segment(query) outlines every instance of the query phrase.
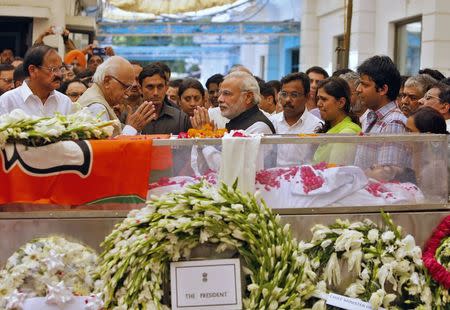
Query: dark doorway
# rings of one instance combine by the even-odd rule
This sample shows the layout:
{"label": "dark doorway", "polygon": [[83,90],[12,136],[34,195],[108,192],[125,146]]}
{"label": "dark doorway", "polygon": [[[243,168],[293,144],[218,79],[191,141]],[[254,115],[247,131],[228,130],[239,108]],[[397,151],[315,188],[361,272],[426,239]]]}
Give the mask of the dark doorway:
{"label": "dark doorway", "polygon": [[12,17],[0,17],[0,52],[5,49],[8,48],[13,50],[15,56],[23,57],[28,48],[32,46],[32,24],[33,20],[32,18]]}

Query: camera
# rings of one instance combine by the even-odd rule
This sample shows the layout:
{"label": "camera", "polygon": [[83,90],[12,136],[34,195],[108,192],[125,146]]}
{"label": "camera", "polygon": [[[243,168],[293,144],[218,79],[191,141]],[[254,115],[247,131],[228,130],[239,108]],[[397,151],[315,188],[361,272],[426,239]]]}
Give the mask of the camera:
{"label": "camera", "polygon": [[102,56],[106,55],[105,52],[105,48],[99,48],[95,47],[94,49],[93,47],[93,55],[98,55]]}

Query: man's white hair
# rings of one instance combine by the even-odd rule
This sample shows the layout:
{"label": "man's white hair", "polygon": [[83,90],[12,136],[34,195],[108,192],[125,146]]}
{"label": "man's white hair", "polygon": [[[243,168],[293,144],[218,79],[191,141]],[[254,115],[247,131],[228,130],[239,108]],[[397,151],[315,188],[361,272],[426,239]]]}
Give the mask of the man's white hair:
{"label": "man's white hair", "polygon": [[253,95],[253,102],[255,105],[259,104],[261,99],[260,90],[257,80],[250,74],[246,72],[242,71],[234,71],[225,76],[224,81],[230,79],[235,78],[233,79],[238,79],[241,81],[240,86],[241,91],[250,91]]}
{"label": "man's white hair", "polygon": [[118,56],[112,56],[105,61],[97,67],[95,74],[93,76],[92,81],[97,84],[102,85],[104,80],[107,75],[116,76],[118,72],[123,65],[127,63],[131,65],[125,58]]}
{"label": "man's white hair", "polygon": [[418,88],[420,92],[421,92],[423,96],[431,87],[432,86],[438,82],[434,79],[434,78],[427,74],[417,74],[419,75],[412,76],[407,79],[404,86],[409,87]]}

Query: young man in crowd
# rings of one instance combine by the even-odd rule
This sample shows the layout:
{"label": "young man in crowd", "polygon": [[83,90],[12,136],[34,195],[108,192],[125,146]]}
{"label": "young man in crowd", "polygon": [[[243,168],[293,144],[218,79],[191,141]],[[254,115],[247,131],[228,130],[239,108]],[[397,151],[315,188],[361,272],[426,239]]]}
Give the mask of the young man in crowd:
{"label": "young man in crowd", "polygon": [[[321,120],[315,116],[306,109],[306,104],[309,97],[310,88],[308,76],[304,73],[292,73],[286,76],[281,79],[281,90],[279,94],[279,99],[284,112],[273,115],[271,119],[277,134],[310,134],[315,132],[321,125]],[[298,165],[304,163],[312,154],[312,150],[300,144],[278,145],[277,158],[277,165],[282,166]]]}
{"label": "young man in crowd", "polygon": [[308,101],[306,105],[308,111],[318,118],[320,119],[320,112],[316,104],[316,94],[317,90],[318,82],[325,79],[329,77],[328,73],[321,67],[317,66],[313,66],[306,71],[306,75],[308,76],[310,84],[309,96]]}
{"label": "young man in crowd", "polygon": [[14,60],[14,54],[12,50],[8,48],[7,48],[3,50],[0,55],[0,63],[3,64],[11,64]]}
{"label": "young man in crowd", "polygon": [[14,88],[14,76],[13,78],[14,70],[15,69],[12,65],[8,64],[0,64],[0,95],[1,95],[10,90]]}
{"label": "young man in crowd", "polygon": [[159,64],[153,63],[144,68],[139,77],[139,81],[142,91],[144,103],[148,103],[152,105],[155,112],[155,118],[145,126],[142,131],[143,134],[173,134],[177,135],[181,132],[186,132],[191,126],[188,116],[184,112],[179,109],[174,107],[169,103],[166,95],[168,87],[168,82],[167,75]]}
{"label": "young man in crowd", "polygon": [[[389,57],[385,56],[374,56],[364,61],[358,68],[357,71],[360,76],[360,82],[357,88],[358,94],[365,105],[370,111],[367,118],[367,125],[365,129],[365,133],[376,134],[401,134],[406,132],[406,118],[397,106],[395,102],[400,88],[401,79],[400,74],[395,65]],[[399,167],[409,167],[411,159],[405,145],[398,143],[391,143],[379,144],[365,144],[358,147],[355,159],[355,165],[365,169],[368,176],[389,181],[393,176]]]}
{"label": "young man in crowd", "polygon": [[276,113],[280,113],[283,110],[281,105],[279,101],[279,93],[281,89],[281,84],[279,80],[271,80],[267,82],[266,81],[266,85],[273,88],[275,93],[276,112]]}
{"label": "young man in crowd", "polygon": [[259,108],[263,111],[267,113],[267,115],[272,115],[276,114],[276,108],[275,91],[273,87],[268,86],[266,85],[268,84],[263,82],[258,85],[260,86],[261,100],[259,104]]}
{"label": "young man in crowd", "polygon": [[88,107],[94,115],[101,115],[102,120],[118,120],[116,109],[120,110],[127,109],[128,115],[125,122],[126,124],[122,129],[120,125],[114,127],[114,135],[124,134],[125,135],[135,135],[143,129],[155,116],[155,111],[153,105],[145,102],[133,113],[130,106],[124,107],[123,104],[128,95],[131,93],[133,88],[139,87],[136,81],[132,65],[124,58],[117,56],[113,56],[109,58],[98,67],[93,77],[93,85],[87,90],[83,94],[78,100],[79,104],[84,107]]}
{"label": "young man in crowd", "polygon": [[24,61],[24,71],[28,78],[21,86],[5,93],[0,98],[0,114],[8,113],[15,109],[22,109],[25,113],[36,116],[52,116],[57,112],[64,115],[68,114],[72,112],[72,102],[67,96],[57,91],[61,84],[63,72],[65,68],[62,63],[62,60],[55,49],[46,45],[40,45],[31,48],[27,51]]}
{"label": "young man in crowd", "polygon": [[218,105],[219,89],[220,85],[223,81],[223,77],[224,78],[222,74],[213,74],[206,82],[206,86],[208,93],[209,103],[210,107],[217,107]]}
{"label": "young man in crowd", "polygon": [[182,79],[178,79],[174,80],[170,80],[168,84],[168,88],[166,93],[167,99],[171,104],[175,106],[179,106],[179,97],[178,92],[179,88],[183,81]]}
{"label": "young man in crowd", "polygon": [[24,73],[23,63],[16,68],[15,69],[13,73],[14,87],[15,88],[16,88],[22,85],[24,80],[27,78],[25,71]]}

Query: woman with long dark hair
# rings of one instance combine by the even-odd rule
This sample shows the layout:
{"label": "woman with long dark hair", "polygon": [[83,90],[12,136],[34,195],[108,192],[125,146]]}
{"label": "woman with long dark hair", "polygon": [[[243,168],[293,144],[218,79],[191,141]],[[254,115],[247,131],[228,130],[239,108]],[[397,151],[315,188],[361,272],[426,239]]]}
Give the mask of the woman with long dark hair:
{"label": "woman with long dark hair", "polygon": [[198,106],[204,107],[206,99],[205,94],[205,90],[202,85],[198,80],[191,78],[185,78],[181,84],[178,90],[179,101],[180,109],[191,117],[194,115],[194,111]]}
{"label": "woman with long dark hair", "polygon": [[409,116],[406,125],[408,131],[411,132],[423,133],[444,134],[448,134],[446,127],[446,123],[444,117],[439,112],[434,109],[426,106],[419,109],[415,112]]}
{"label": "woman with long dark hair", "polygon": [[[358,134],[361,130],[358,117],[351,112],[351,105],[350,101],[351,93],[347,82],[341,78],[337,77],[331,77],[319,82],[317,93],[317,103],[321,116],[325,123],[319,128],[318,133],[337,134]],[[329,144],[320,146],[317,150],[314,156],[314,162],[325,162],[337,164],[348,164],[353,162],[355,150],[355,146],[339,143],[341,144]]]}

